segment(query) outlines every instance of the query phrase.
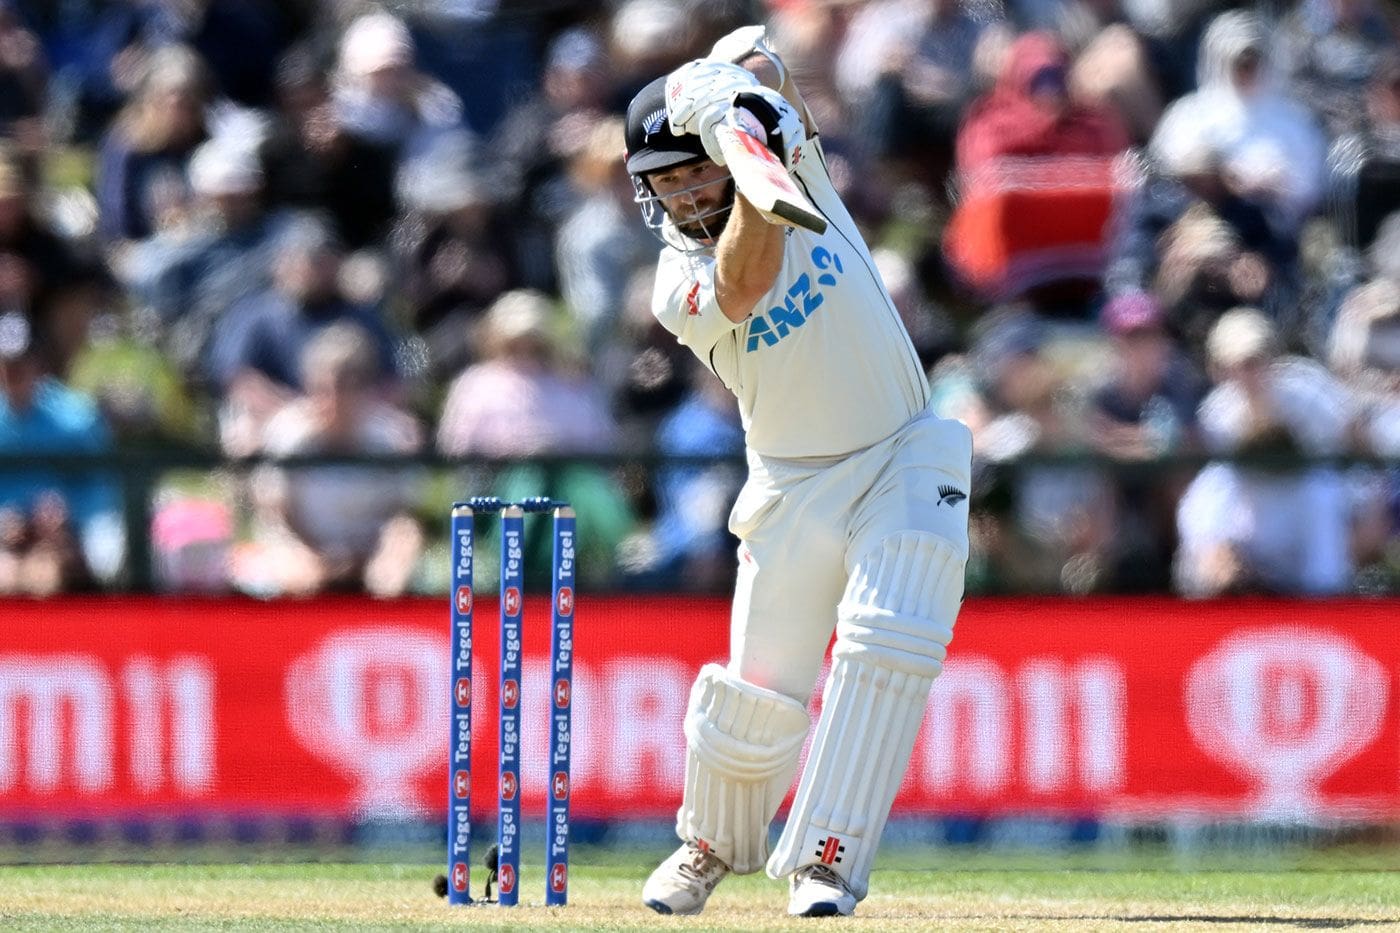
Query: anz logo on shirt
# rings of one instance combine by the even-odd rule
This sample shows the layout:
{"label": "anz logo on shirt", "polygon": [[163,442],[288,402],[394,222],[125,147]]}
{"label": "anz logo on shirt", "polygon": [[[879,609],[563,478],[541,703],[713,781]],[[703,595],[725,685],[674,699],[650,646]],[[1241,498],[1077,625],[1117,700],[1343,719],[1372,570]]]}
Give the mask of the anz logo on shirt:
{"label": "anz logo on shirt", "polygon": [[[747,331],[746,352],[754,352],[762,347],[772,346],[803,325],[806,321],[823,303],[825,296],[821,288],[814,287],[810,273],[805,272],[787,289],[782,305],[771,308],[764,314],[756,314],[750,319]],[[839,255],[817,245],[811,252],[811,259],[816,268],[816,285],[834,287],[844,271]]]}

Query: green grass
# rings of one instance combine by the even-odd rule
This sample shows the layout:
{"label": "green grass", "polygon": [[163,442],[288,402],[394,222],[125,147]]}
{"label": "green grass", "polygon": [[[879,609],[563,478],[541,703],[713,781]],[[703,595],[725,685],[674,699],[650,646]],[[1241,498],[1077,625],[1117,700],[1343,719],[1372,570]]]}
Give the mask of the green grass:
{"label": "green grass", "polygon": [[874,931],[1191,930],[1400,929],[1400,878],[1394,853],[1310,855],[1258,861],[1251,868],[1226,860],[1185,869],[1172,857],[1093,855],[1071,857],[962,855],[952,850],[899,852],[884,856],[872,880],[872,892],[853,919],[818,921],[785,918],[785,888],[761,875],[731,879],[718,889],[704,915],[692,918],[659,917],[639,905],[638,894],[654,855],[583,850],[573,860],[570,906],[558,910],[542,907],[543,869],[527,864],[522,877],[522,907],[508,911],[492,906],[449,908],[430,891],[435,864],[237,864],[45,865],[0,867],[0,930],[226,930],[241,931],[486,929],[491,930],[803,930],[818,925]]}

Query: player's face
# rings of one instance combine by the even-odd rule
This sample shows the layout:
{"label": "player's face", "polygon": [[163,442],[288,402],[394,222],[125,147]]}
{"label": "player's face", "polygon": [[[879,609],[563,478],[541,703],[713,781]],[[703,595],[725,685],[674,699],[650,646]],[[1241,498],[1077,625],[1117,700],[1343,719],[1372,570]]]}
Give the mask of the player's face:
{"label": "player's face", "polygon": [[711,242],[717,239],[728,218],[734,195],[733,181],[727,170],[707,158],[684,165],[652,173],[646,177],[654,193],[659,197],[664,208],[681,233],[697,241]]}

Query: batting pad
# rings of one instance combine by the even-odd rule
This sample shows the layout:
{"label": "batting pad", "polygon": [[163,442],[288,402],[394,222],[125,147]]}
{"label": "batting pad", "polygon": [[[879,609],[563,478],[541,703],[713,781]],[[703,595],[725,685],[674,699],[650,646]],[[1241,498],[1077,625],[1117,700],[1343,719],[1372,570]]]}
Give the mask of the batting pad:
{"label": "batting pad", "polygon": [[791,783],[810,722],[805,706],[785,695],[740,680],[718,664],[704,665],[691,691],[685,725],[688,749],[683,803],[677,817],[677,834],[683,839],[697,842],[740,874],[759,871],[768,856],[768,827]]}
{"label": "batting pad", "polygon": [[886,538],[854,571],[840,605],[831,672],[824,691],[822,712],[788,822],[767,867],[768,875],[779,879],[808,864],[823,863],[844,877],[857,899],[866,897],[870,869],[895,795],[905,772],[934,678],[941,670],[962,594],[965,558],[946,540],[931,534],[906,532]]}

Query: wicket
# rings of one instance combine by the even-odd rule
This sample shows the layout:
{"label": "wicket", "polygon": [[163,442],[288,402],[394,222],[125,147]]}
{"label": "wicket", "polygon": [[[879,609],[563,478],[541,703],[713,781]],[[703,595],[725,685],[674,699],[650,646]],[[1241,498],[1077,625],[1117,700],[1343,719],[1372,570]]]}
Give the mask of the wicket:
{"label": "wicket", "polygon": [[492,497],[478,497],[453,505],[450,526],[453,560],[451,610],[452,654],[452,728],[450,752],[447,899],[453,905],[473,903],[470,893],[471,708],[474,516],[477,512],[501,514],[501,523],[499,735],[499,800],[496,864],[499,906],[518,904],[520,800],[523,789],[520,778],[521,629],[524,603],[524,514],[553,512],[551,675],[548,812],[546,835],[546,906],[567,904],[570,789],[571,718],[575,565],[575,512],[566,502],[536,497],[515,504]]}

